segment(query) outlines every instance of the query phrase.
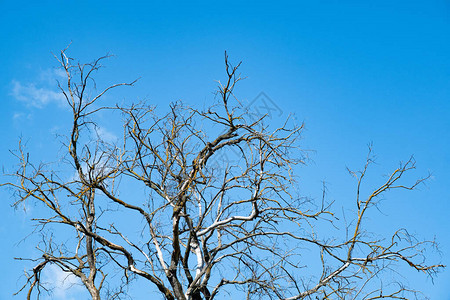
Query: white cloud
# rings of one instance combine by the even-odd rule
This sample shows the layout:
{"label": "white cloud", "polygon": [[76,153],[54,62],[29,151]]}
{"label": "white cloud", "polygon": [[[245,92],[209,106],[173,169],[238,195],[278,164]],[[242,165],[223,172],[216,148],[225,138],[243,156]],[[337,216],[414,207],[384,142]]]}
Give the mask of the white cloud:
{"label": "white cloud", "polygon": [[109,131],[103,127],[97,126],[96,128],[96,132],[98,137],[105,142],[110,143],[115,143],[117,142],[119,138],[113,133]]}
{"label": "white cloud", "polygon": [[72,274],[67,272],[65,272],[55,265],[49,265],[44,271],[43,276],[43,280],[46,284],[48,288],[52,289],[52,294],[51,299],[60,300],[72,300],[79,299],[80,294],[84,292],[84,289],[81,282],[79,278]]}
{"label": "white cloud", "polygon": [[66,78],[67,76],[66,72],[63,69],[59,68],[58,69],[54,69],[53,72],[57,78]]}
{"label": "white cloud", "polygon": [[26,114],[22,113],[17,112],[13,114],[13,118],[14,120],[18,120],[22,119],[25,115]]}
{"label": "white cloud", "polygon": [[65,99],[61,92],[56,92],[50,89],[46,88],[37,88],[34,84],[30,84],[24,85],[18,81],[13,80],[12,82],[13,86],[11,94],[18,100],[24,102],[28,106],[42,108],[48,104],[52,103],[56,103],[60,106],[64,105]]}
{"label": "white cloud", "polygon": [[16,99],[25,103],[29,107],[43,108],[45,106],[51,104],[56,104],[60,106],[65,105],[65,100],[64,96],[56,87],[56,81],[65,78],[65,74],[63,70],[59,69],[47,69],[41,71],[39,75],[36,83],[23,83],[17,80],[12,80],[11,95]]}
{"label": "white cloud", "polygon": [[16,122],[23,122],[25,120],[30,120],[32,119],[32,115],[29,113],[19,112],[15,112],[13,115],[13,121]]}
{"label": "white cloud", "polygon": [[53,86],[55,85],[57,80],[61,80],[65,78],[66,78],[66,73],[60,68],[56,68],[58,69],[50,69],[42,70],[39,75],[40,82],[44,82],[49,85]]}

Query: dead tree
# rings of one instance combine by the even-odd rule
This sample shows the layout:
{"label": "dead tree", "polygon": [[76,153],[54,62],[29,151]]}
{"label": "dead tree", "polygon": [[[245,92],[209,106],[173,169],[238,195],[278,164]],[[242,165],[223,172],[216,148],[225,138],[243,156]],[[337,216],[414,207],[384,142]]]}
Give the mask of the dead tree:
{"label": "dead tree", "polygon": [[[10,187],[14,194],[16,206],[25,201],[33,201],[46,208],[49,214],[35,220],[37,232],[42,234],[42,243],[36,246],[42,253],[41,257],[33,258],[37,265],[27,274],[27,281],[22,290],[27,290],[27,299],[40,294],[44,286],[39,278],[42,270],[52,264],[79,278],[94,299],[121,298],[130,280],[148,280],[164,299],[213,299],[227,293],[234,299],[374,299],[383,298],[400,299],[421,298],[420,292],[405,286],[393,276],[392,280],[382,277],[392,269],[402,265],[433,276],[443,265],[427,263],[422,250],[435,247],[434,241],[418,241],[405,230],[398,230],[389,238],[378,238],[365,230],[365,216],[376,204],[377,198],[392,189],[413,189],[425,179],[420,179],[410,185],[404,184],[401,176],[415,167],[412,159],[398,167],[384,183],[367,196],[361,195],[360,189],[371,161],[370,155],[362,172],[352,173],[357,179],[357,191],[353,216],[341,234],[331,239],[315,230],[317,223],[335,230],[340,225],[325,197],[318,203],[299,195],[294,166],[303,163],[304,155],[298,141],[304,125],[297,126],[288,120],[277,129],[269,125],[264,115],[256,118],[243,108],[233,92],[241,78],[238,72],[239,65],[232,66],[225,55],[226,78],[218,86],[217,101],[204,111],[178,103],[171,104],[166,114],[157,113],[155,108],[144,103],[127,106],[115,106],[102,103],[102,96],[113,88],[134,83],[115,84],[92,96],[93,77],[105,56],[89,64],[74,63],[63,50],[58,60],[67,77],[67,84],[59,86],[73,114],[71,130],[64,145],[66,153],[64,160],[75,175],[68,179],[60,174],[55,165],[34,165],[21,145],[15,154],[21,165],[4,186]],[[124,122],[122,143],[108,143],[95,133],[95,115],[105,109],[121,112]],[[51,235],[46,228],[64,226],[64,233]],[[317,261],[314,265],[305,257],[305,248]],[[121,280],[108,280],[120,270]],[[74,243],[60,243],[70,237]],[[229,160],[229,153],[234,153],[236,159]]]}

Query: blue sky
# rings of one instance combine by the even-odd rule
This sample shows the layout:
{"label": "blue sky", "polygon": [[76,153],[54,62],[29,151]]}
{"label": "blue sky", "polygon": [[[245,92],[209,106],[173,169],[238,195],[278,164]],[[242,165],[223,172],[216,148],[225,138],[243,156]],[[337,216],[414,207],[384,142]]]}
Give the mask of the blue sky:
{"label": "blue sky", "polygon": [[[101,78],[105,82],[121,82],[141,78],[134,88],[119,90],[111,101],[119,102],[145,99],[161,107],[180,99],[190,104],[203,105],[212,99],[216,80],[223,78],[223,54],[226,49],[232,61],[243,61],[241,71],[247,78],[238,88],[237,93],[243,101],[251,102],[262,90],[272,99],[286,116],[292,113],[306,125],[303,142],[305,149],[311,149],[311,161],[298,171],[306,194],[319,196],[322,179],[328,183],[328,194],[340,207],[354,195],[354,183],[345,168],[357,169],[363,167],[368,142],[373,144],[378,163],[372,169],[373,183],[413,154],[417,162],[416,176],[433,173],[430,181],[415,192],[390,194],[381,205],[382,214],[370,221],[382,224],[381,231],[404,226],[424,238],[436,237],[441,245],[443,264],[450,265],[449,215],[450,207],[450,29],[450,1],[282,1],[172,2],[76,1],[0,1],[0,84],[0,158],[1,165],[8,170],[14,163],[8,150],[16,147],[19,135],[28,141],[29,148],[36,160],[51,160],[52,154],[47,147],[57,147],[52,134],[67,123],[67,113],[60,105],[54,81],[60,75],[53,69],[57,64],[52,55],[71,43],[70,53],[81,60],[89,60],[110,52],[116,56],[109,60]],[[3,287],[0,293],[0,299],[10,299],[23,268],[20,262],[13,262],[12,257],[28,252],[31,245],[17,242],[30,231],[27,214],[9,207],[12,201],[4,190],[0,190],[2,200],[0,229],[2,266],[9,270],[0,274]],[[424,277],[413,275],[410,280],[411,284],[421,288],[433,299],[450,299],[448,288],[450,271],[446,270],[432,283]]]}

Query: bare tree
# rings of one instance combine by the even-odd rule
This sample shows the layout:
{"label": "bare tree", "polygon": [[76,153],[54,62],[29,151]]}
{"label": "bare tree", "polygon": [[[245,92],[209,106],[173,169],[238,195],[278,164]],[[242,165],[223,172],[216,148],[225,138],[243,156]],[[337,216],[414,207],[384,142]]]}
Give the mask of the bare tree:
{"label": "bare tree", "polygon": [[[147,280],[156,288],[150,292],[156,292],[166,299],[213,299],[227,293],[233,298],[302,299],[406,299],[423,297],[421,293],[404,285],[392,270],[402,265],[433,276],[443,265],[426,263],[425,250],[435,247],[435,241],[420,241],[403,229],[397,230],[390,238],[379,238],[365,229],[366,214],[377,204],[378,197],[392,189],[415,189],[426,177],[407,185],[401,177],[415,167],[413,158],[394,170],[384,183],[367,195],[360,193],[364,178],[372,161],[370,152],[362,172],[350,172],[357,180],[357,191],[353,215],[343,225],[336,217],[325,197],[318,203],[299,195],[293,166],[303,163],[304,153],[298,143],[304,125],[294,125],[289,119],[278,129],[268,125],[267,115],[256,118],[243,108],[233,90],[242,77],[237,73],[240,64],[233,66],[225,55],[226,78],[224,82],[218,82],[217,102],[203,111],[180,103],[172,103],[167,114],[163,115],[144,102],[128,106],[108,106],[101,103],[103,95],[114,88],[135,83],[115,84],[91,96],[96,89],[93,76],[106,56],[87,64],[76,63],[62,50],[58,60],[67,77],[67,84],[58,85],[73,115],[71,130],[63,146],[65,150],[63,174],[54,164],[33,164],[21,144],[15,154],[20,164],[12,179],[2,185],[10,187],[14,194],[16,206],[26,201],[33,201],[46,208],[48,214],[34,220],[43,240],[36,246],[42,253],[42,257],[30,258],[36,265],[27,274],[27,280],[21,291],[26,291],[28,300],[47,288],[39,276],[51,264],[79,278],[94,299],[113,299],[125,297],[130,280]],[[123,138],[120,143],[109,143],[96,133],[95,115],[104,110],[121,112],[123,119]],[[225,154],[238,153],[236,160],[223,159]],[[333,238],[317,229],[337,233]],[[63,225],[65,231],[50,231]]]}

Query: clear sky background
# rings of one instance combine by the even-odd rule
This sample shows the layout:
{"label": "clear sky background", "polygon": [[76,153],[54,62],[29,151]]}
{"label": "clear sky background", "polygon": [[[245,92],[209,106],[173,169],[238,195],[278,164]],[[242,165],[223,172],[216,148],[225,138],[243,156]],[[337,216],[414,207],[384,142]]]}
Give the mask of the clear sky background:
{"label": "clear sky background", "polygon": [[[297,119],[305,122],[304,148],[314,150],[307,165],[299,169],[301,187],[309,196],[320,195],[321,180],[328,182],[328,197],[335,201],[338,209],[354,199],[355,184],[345,168],[359,169],[363,167],[368,142],[373,144],[378,164],[371,169],[372,184],[381,182],[386,174],[413,154],[417,162],[416,177],[432,173],[432,178],[416,192],[390,193],[380,207],[382,214],[374,215],[371,224],[379,224],[380,233],[404,226],[421,238],[436,238],[441,245],[442,257],[435,260],[450,266],[450,171],[450,0],[408,1],[209,1],[131,2],[119,1],[0,1],[0,165],[7,170],[15,163],[8,151],[16,147],[20,135],[26,140],[35,160],[51,160],[55,143],[53,133],[68,124],[66,111],[59,105],[55,79],[60,75],[52,68],[58,65],[52,55],[71,43],[70,54],[84,61],[109,53],[115,54],[102,73],[102,81],[114,83],[141,78],[134,88],[121,90],[109,99],[113,102],[146,100],[161,107],[180,99],[191,105],[204,105],[213,99],[215,80],[223,78],[223,54],[226,49],[232,61],[243,61],[241,72],[248,78],[237,88],[237,95],[249,104],[262,90],[275,102],[285,117],[294,112]],[[10,207],[12,200],[6,190],[0,190],[1,288],[0,299],[12,299],[11,294],[17,289],[23,265],[11,257],[31,253],[32,245],[18,242],[31,230],[27,221],[31,213],[16,211]],[[450,299],[450,270],[446,269],[433,281],[412,272],[404,274],[412,286],[420,288],[433,299]],[[60,292],[55,299],[70,299],[70,295]]]}

